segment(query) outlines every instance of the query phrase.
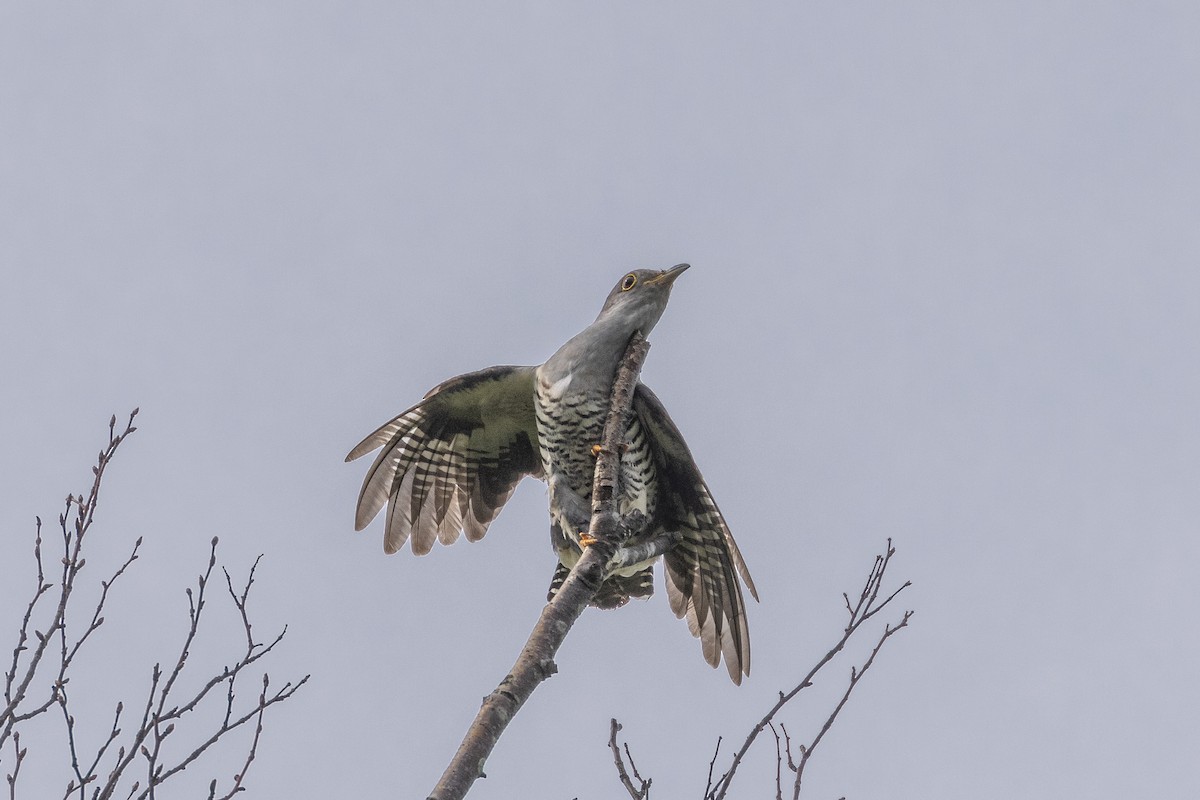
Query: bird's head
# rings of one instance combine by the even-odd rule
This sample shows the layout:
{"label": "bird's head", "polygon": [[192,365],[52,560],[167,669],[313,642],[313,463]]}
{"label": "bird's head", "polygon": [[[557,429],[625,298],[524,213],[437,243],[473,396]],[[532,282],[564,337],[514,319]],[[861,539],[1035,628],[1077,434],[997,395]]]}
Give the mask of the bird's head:
{"label": "bird's head", "polygon": [[690,266],[684,262],[666,270],[635,270],[625,274],[611,291],[597,319],[619,318],[629,327],[630,331],[640,330],[643,335],[648,335],[661,316],[668,302],[672,284]]}

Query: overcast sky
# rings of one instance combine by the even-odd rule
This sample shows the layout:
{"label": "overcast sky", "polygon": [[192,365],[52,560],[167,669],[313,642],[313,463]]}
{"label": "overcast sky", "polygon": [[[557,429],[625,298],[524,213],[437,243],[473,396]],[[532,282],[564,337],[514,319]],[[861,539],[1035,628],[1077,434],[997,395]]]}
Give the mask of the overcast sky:
{"label": "overcast sky", "polygon": [[[218,534],[222,561],[240,573],[262,552],[255,617],[262,631],[291,626],[270,670],[277,681],[313,672],[312,683],[271,718],[248,784],[254,797],[425,797],[484,697],[506,672],[539,612],[553,568],[542,485],[525,483],[481,543],[384,557],[381,522],[355,535],[352,509],[366,463],[341,462],[351,445],[446,377],[494,364],[538,364],[589,321],[625,270],[690,262],[657,329],[644,375],[677,420],[733,529],[763,599],[750,609],[754,672],[740,688],[709,667],[662,593],[614,613],[586,612],[560,653],[560,669],[512,724],[471,797],[620,797],[606,743],[610,715],[619,717],[657,797],[698,797],[717,735],[738,741],[840,633],[842,592],[855,590],[888,537],[895,540],[894,581],[911,578],[912,627],[891,641],[810,765],[811,798],[1180,798],[1200,796],[1200,650],[1196,622],[1200,508],[1200,12],[1193,3],[256,3],[66,3],[0,7],[0,638],[11,639],[29,589],[34,515],[53,520],[67,491],[84,491],[109,415],[141,406],[140,428],[112,467],[89,560],[94,583],[143,535],[143,557],[116,593],[106,628],[85,662],[95,702],[78,711],[97,739],[118,697],[130,701],[183,634],[185,594]],[[842,663],[786,719],[792,732],[813,731],[850,668]],[[773,752],[747,764],[736,797],[773,797]],[[238,644],[227,616],[201,644],[216,664]],[[30,768],[28,797],[58,793]],[[57,719],[28,744],[47,752]]]}

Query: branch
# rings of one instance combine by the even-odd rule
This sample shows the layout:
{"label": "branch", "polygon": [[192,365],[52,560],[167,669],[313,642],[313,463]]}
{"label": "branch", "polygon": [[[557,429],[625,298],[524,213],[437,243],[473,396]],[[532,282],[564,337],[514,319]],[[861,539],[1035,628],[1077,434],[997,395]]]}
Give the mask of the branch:
{"label": "branch", "polygon": [[827,718],[819,732],[809,744],[800,748],[801,755],[799,765],[792,765],[790,748],[788,754],[789,766],[796,774],[793,789],[793,800],[799,797],[804,769],[812,753],[832,726],[857,684],[872,664],[888,638],[907,626],[913,611],[905,611],[900,622],[893,626],[887,625],[865,663],[859,668],[852,667],[849,683],[841,699]]}
{"label": "branch", "polygon": [[[592,516],[588,532],[596,542],[585,548],[581,557],[554,597],[543,610],[530,636],[510,672],[486,699],[458,749],[428,800],[461,800],[477,778],[484,776],[483,766],[508,724],[540,683],[558,670],[553,660],[570,629],[594,597],[607,574],[610,561],[617,554],[621,540],[621,525],[615,502],[621,441],[627,428],[633,394],[649,345],[640,333],[634,333],[617,370],[594,475],[592,498]],[[660,542],[659,546],[669,547],[669,542]]]}
{"label": "branch", "polygon": [[[210,555],[205,572],[198,578],[197,591],[187,590],[189,625],[178,659],[164,683],[161,665],[155,664],[150,690],[140,726],[134,734],[131,745],[123,750],[99,797],[111,797],[120,779],[139,753],[146,761],[146,784],[137,798],[152,797],[154,788],[188,767],[226,735],[252,720],[257,720],[251,747],[243,767],[234,777],[234,792],[241,790],[247,770],[254,759],[262,728],[263,714],[268,707],[288,699],[309,680],[308,674],[293,685],[290,681],[273,694],[268,695],[269,678],[265,672],[262,676],[262,688],[256,703],[238,715],[234,714],[236,680],[247,668],[274,650],[287,634],[286,626],[265,646],[253,641],[247,603],[259,559],[254,562],[244,587],[240,593],[234,587],[230,574],[223,567],[227,591],[239,613],[245,635],[245,651],[234,664],[209,677],[196,692],[180,704],[170,693],[184,670],[206,605],[205,593],[215,565],[218,540],[215,536],[210,543]],[[177,723],[186,715],[197,709],[214,688],[226,684],[224,713],[220,725],[188,753],[170,767],[160,761],[163,743],[175,732]],[[216,792],[215,780],[210,788]]]}
{"label": "branch", "polygon": [[16,784],[19,774],[21,765],[28,751],[20,746],[20,737],[19,732],[14,731],[12,735],[13,748],[15,760],[13,769],[6,777],[9,788],[9,796],[10,800],[16,800]]}
{"label": "branch", "polygon": [[[843,594],[848,616],[848,621],[839,640],[808,672],[789,692],[779,692],[779,699],[751,731],[742,746],[735,755],[728,770],[705,793],[705,800],[724,800],[734,776],[748,751],[762,731],[768,728],[782,708],[804,689],[810,686],[817,673],[839,654],[861,626],[894,600],[911,582],[907,581],[880,602],[879,596],[886,570],[895,551],[889,537],[885,553],[876,556],[867,579],[854,605],[847,594]],[[851,683],[841,701],[814,742],[807,747],[801,747],[801,761],[797,768],[798,777],[794,790],[798,796],[799,775],[811,749],[818,743],[841,709],[865,669],[870,666],[883,642],[898,630],[906,626],[913,612],[906,611],[900,624],[886,627],[883,636],[863,668],[852,675]],[[787,757],[791,761],[790,749]]]}
{"label": "branch", "polygon": [[[290,698],[309,677],[268,693],[269,680],[263,672],[257,699],[235,706],[234,681],[281,643],[287,628],[265,644],[254,642],[247,606],[257,560],[243,588],[236,589],[226,570],[226,586],[242,622],[244,652],[234,662],[207,679],[195,693],[181,700],[176,698],[206,603],[206,589],[216,562],[217,538],[213,537],[206,571],[200,575],[198,592],[187,589],[189,626],[173,668],[166,672],[156,663],[141,718],[124,718],[125,704],[117,703],[104,739],[90,746],[79,735],[85,726],[76,724],[75,708],[80,703],[70,678],[83,667],[79,655],[105,622],[104,612],[114,586],[140,557],[141,537],[117,569],[100,581],[99,597],[92,609],[78,609],[79,574],[85,568],[84,545],[95,518],[103,477],[122,441],[134,431],[134,411],[123,431],[117,430],[115,416],[110,420],[108,442],[93,469],[94,480],[88,495],[69,495],[59,520],[62,548],[62,571],[56,580],[47,580],[40,518],[37,522],[34,551],[37,582],[17,632],[17,643],[3,677],[4,697],[0,705],[0,762],[12,752],[7,777],[9,800],[17,800],[16,784],[26,755],[19,725],[58,706],[64,721],[66,768],[69,778],[63,798],[111,800],[119,793],[128,799],[153,797],[158,786],[199,759],[211,746],[238,728],[255,723],[249,747],[225,800],[245,789],[245,776],[256,756],[266,708]],[[207,697],[219,696],[222,684],[226,687],[223,719],[208,729],[195,732],[190,743],[170,741],[192,751],[165,765],[160,758],[163,744],[175,731],[181,718],[198,708]],[[148,762],[145,783],[131,779],[130,768],[139,755]],[[47,685],[47,698],[30,699],[31,686]],[[219,715],[218,700],[207,705]],[[132,731],[123,736],[122,723]],[[188,717],[197,721],[204,711]],[[133,781],[126,791],[118,786]]]}
{"label": "branch", "polygon": [[[625,754],[623,758],[621,747],[617,740],[617,736],[622,727],[616,719],[611,719],[609,744],[620,780],[633,800],[648,800],[652,780],[642,778],[635,765],[627,744],[625,746]],[[629,760],[629,764],[639,785],[635,786],[625,766],[625,757]]]}
{"label": "branch", "polygon": [[[793,773],[797,773],[797,767],[793,759],[791,740],[785,725],[781,721],[778,731],[773,721],[769,726],[775,739],[776,751],[776,769],[775,773],[776,793],[776,800],[783,800],[782,771],[785,755],[787,766]],[[782,739],[779,732],[782,731]]]}
{"label": "branch", "polygon": [[660,533],[654,538],[639,544],[621,546],[610,559],[607,566],[609,572],[649,561],[661,556],[671,549],[682,537],[681,533],[674,531]]}
{"label": "branch", "polygon": [[[29,653],[28,636],[33,618],[41,600],[55,585],[46,580],[42,555],[41,519],[37,517],[34,555],[37,571],[37,586],[24,614],[10,666],[4,678],[4,704],[0,711],[0,748],[14,732],[15,725],[44,713],[58,701],[58,687],[65,683],[65,673],[80,646],[103,621],[101,614],[108,589],[136,557],[136,546],[129,560],[104,585],[104,590],[89,627],[79,639],[69,645],[66,630],[66,618],[77,575],[86,566],[80,550],[92,524],[104,474],[119,447],[129,435],[137,430],[133,423],[139,411],[134,408],[123,431],[117,432],[115,415],[110,418],[108,444],[99,454],[96,466],[92,468],[93,482],[87,497],[67,495],[64,511],[58,519],[63,541],[62,578],[58,586],[58,604],[44,631],[32,629],[38,644]],[[57,681],[48,698],[31,708],[22,708],[31,684],[42,666],[48,647],[58,633],[60,657]]]}
{"label": "branch", "polygon": [[[905,589],[912,584],[907,581],[881,600],[880,595],[886,570],[895,551],[889,538],[885,553],[876,557],[861,591],[852,604],[849,594],[842,594],[849,617],[839,640],[789,692],[779,692],[778,700],[754,727],[732,759],[729,768],[714,781],[713,777],[722,742],[719,737],[709,764],[703,800],[724,800],[734,777],[748,751],[762,732],[769,729],[774,736],[776,763],[775,780],[777,800],[783,799],[782,769],[785,764],[796,776],[793,786],[793,800],[798,797],[803,771],[813,751],[830,729],[858,683],[874,661],[887,639],[906,626],[913,612],[907,610],[898,623],[886,626],[870,655],[861,667],[852,668],[849,686],[814,738],[807,746],[798,744],[800,760],[793,759],[792,741],[787,729],[782,723],[775,723],[777,715],[798,693],[811,685],[816,675],[840,653],[862,625],[891,603]],[[613,751],[619,778],[633,800],[643,800],[642,791],[648,792],[651,781],[635,773],[634,777],[643,785],[640,790],[628,776],[616,746],[616,735],[622,726],[613,719],[609,746]],[[625,753],[630,754],[626,744]]]}

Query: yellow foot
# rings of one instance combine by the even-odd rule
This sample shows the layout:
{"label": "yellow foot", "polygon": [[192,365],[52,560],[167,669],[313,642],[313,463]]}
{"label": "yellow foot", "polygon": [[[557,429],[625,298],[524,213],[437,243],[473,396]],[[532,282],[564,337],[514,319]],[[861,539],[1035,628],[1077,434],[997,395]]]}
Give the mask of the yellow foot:
{"label": "yellow foot", "polygon": [[[605,450],[599,443],[591,447],[590,451],[593,458],[597,458]],[[629,444],[626,442],[622,442],[619,448],[619,452],[623,454],[628,451]]]}
{"label": "yellow foot", "polygon": [[586,531],[579,534],[579,544],[585,548],[591,546],[599,540]]}

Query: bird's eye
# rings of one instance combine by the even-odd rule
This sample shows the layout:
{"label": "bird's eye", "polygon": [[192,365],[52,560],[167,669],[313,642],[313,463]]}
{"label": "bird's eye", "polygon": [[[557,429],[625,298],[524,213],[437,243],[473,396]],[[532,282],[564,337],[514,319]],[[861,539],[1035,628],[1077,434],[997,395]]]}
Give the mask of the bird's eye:
{"label": "bird's eye", "polygon": [[631,273],[624,278],[621,284],[621,291],[630,291],[637,283],[637,276]]}

